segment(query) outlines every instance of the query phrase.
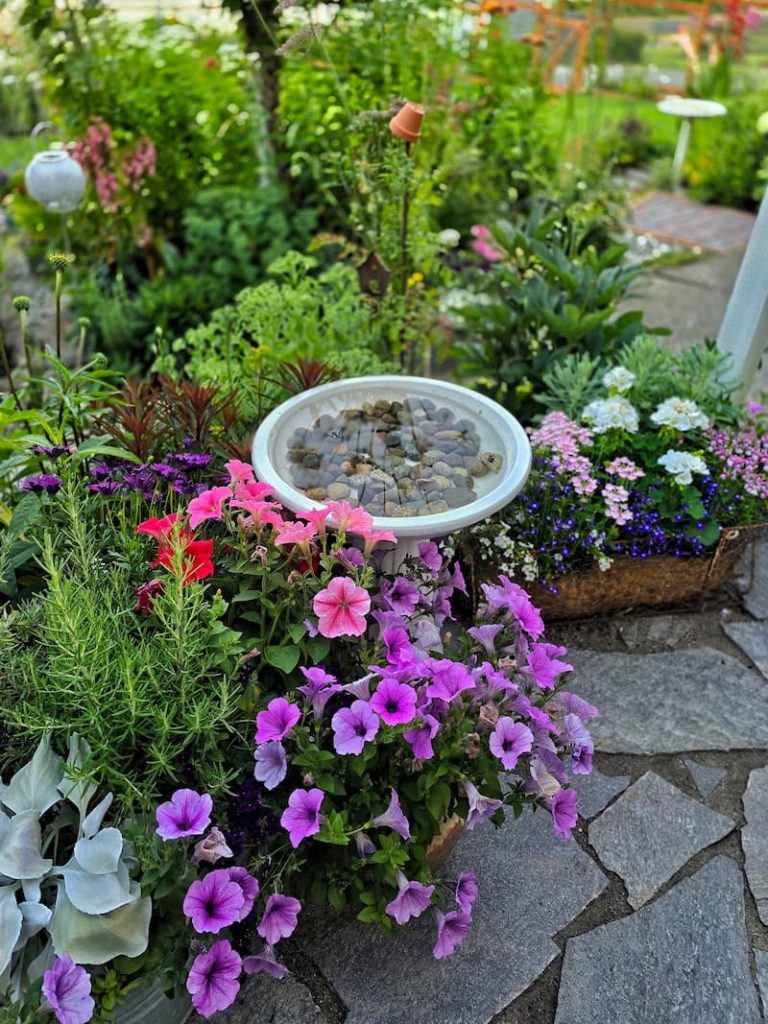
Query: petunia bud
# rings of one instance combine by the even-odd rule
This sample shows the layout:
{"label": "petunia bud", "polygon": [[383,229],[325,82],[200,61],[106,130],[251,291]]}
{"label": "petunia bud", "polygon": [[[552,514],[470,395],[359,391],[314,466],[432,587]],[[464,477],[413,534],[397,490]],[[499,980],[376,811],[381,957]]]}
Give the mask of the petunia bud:
{"label": "petunia bud", "polygon": [[304,786],[308,788],[315,786],[315,780],[314,776],[311,772],[307,772],[303,777],[302,781]]}
{"label": "petunia bud", "polygon": [[355,837],[355,842],[357,847],[358,855],[364,859],[376,852],[376,846],[370,838],[365,832],[360,832]]}
{"label": "petunia bud", "polygon": [[473,760],[478,758],[482,752],[481,739],[478,733],[474,732],[466,736],[463,742],[464,749],[469,759]]}
{"label": "petunia bud", "polygon": [[478,728],[483,727],[489,729],[494,727],[499,717],[499,709],[493,702],[487,702],[481,706],[478,719]]}
{"label": "petunia bud", "polygon": [[213,864],[223,857],[233,857],[233,852],[227,844],[224,834],[217,827],[213,827],[210,832],[194,846],[193,859],[195,863],[203,861]]}

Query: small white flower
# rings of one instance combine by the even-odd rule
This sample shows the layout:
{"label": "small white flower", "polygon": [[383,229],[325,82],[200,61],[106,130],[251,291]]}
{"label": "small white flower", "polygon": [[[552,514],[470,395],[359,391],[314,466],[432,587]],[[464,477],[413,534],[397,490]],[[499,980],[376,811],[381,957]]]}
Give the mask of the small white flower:
{"label": "small white flower", "polygon": [[693,401],[674,396],[663,402],[650,417],[651,421],[660,426],[669,426],[683,432],[694,429],[706,429],[709,425],[709,419]]}
{"label": "small white flower", "polygon": [[698,456],[685,452],[670,449],[657,460],[674,479],[677,484],[686,485],[692,483],[692,473],[703,475],[708,474],[708,468],[703,459]]}
{"label": "small white flower", "polygon": [[591,402],[583,411],[582,418],[590,423],[594,433],[600,434],[612,429],[622,429],[634,434],[639,428],[639,421],[637,411],[628,400],[619,395],[613,395],[608,398]]}
{"label": "small white flower", "polygon": [[636,378],[635,374],[622,366],[617,366],[605,373],[602,379],[603,385],[614,393],[622,394],[630,389]]}
{"label": "small white flower", "polygon": [[609,556],[602,555],[597,558],[598,567],[601,572],[605,572],[611,569],[612,564],[612,560]]}
{"label": "small white flower", "polygon": [[456,248],[459,244],[461,236],[460,237],[460,232],[455,229],[449,228],[439,231],[438,239],[443,246],[447,248]]}

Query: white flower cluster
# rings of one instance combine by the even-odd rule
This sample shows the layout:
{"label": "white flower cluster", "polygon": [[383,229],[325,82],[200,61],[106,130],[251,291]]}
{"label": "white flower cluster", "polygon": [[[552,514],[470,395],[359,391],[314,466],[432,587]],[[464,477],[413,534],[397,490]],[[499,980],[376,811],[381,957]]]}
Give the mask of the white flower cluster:
{"label": "white flower cluster", "polygon": [[628,400],[619,395],[613,395],[608,398],[594,401],[588,404],[582,414],[582,418],[589,423],[594,433],[600,434],[612,429],[621,429],[633,434],[639,430],[639,421],[637,411]]}
{"label": "white flower cluster", "polygon": [[709,425],[709,419],[692,400],[684,399],[674,396],[662,403],[650,417],[651,421],[660,426],[668,426],[683,432],[695,429],[706,429]]}
{"label": "white flower cluster", "polygon": [[603,385],[611,391],[618,394],[622,394],[630,389],[636,378],[635,374],[623,366],[616,366],[605,374],[602,379]]}
{"label": "white flower cluster", "polygon": [[686,452],[670,449],[657,460],[674,479],[677,484],[686,485],[692,483],[692,473],[703,475],[708,474],[708,466],[701,457]]}

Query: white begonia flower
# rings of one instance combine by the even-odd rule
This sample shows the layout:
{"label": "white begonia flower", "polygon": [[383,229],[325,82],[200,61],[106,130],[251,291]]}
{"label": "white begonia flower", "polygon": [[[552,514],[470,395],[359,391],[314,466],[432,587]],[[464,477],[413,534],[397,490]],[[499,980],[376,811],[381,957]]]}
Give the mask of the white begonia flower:
{"label": "white begonia flower", "polygon": [[686,485],[692,483],[692,473],[703,475],[708,474],[708,468],[703,459],[698,456],[685,452],[670,449],[657,460],[674,479],[677,484]]}
{"label": "white begonia flower", "polygon": [[461,236],[458,230],[452,228],[448,228],[439,232],[438,239],[442,245],[448,248],[456,248],[459,244]]}
{"label": "white begonia flower", "polygon": [[638,414],[636,410],[628,400],[619,395],[613,395],[606,399],[597,400],[592,402],[583,410],[582,419],[589,422],[594,433],[600,434],[612,429],[621,429],[631,433],[637,432],[639,428]]}
{"label": "white begonia flower", "polygon": [[622,366],[617,366],[605,373],[601,381],[605,387],[617,393],[622,394],[630,389],[636,378],[635,374]]}
{"label": "white begonia flower", "polygon": [[651,421],[660,426],[668,426],[683,432],[695,429],[706,429],[709,425],[709,419],[692,400],[684,399],[674,396],[662,403],[650,417]]}

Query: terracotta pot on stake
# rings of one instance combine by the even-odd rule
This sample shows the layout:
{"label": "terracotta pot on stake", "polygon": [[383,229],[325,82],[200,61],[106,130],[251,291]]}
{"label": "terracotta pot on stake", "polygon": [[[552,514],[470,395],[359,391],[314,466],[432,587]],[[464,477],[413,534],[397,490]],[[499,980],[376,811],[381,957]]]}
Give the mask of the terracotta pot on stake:
{"label": "terracotta pot on stake", "polygon": [[[406,176],[402,200],[400,241],[401,253],[401,293],[405,298],[409,274],[409,252],[408,248],[409,222],[409,195],[411,172],[411,145],[419,140],[424,116],[424,107],[407,101],[404,106],[393,116],[389,123],[389,131],[404,142],[406,162]],[[406,363],[406,351],[404,345],[401,355],[401,362]]]}

